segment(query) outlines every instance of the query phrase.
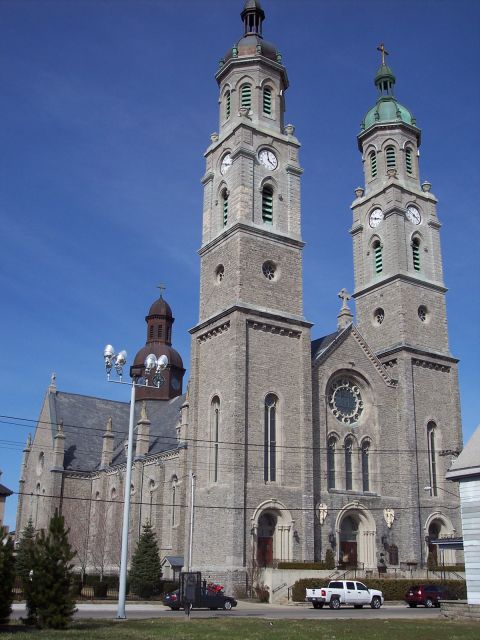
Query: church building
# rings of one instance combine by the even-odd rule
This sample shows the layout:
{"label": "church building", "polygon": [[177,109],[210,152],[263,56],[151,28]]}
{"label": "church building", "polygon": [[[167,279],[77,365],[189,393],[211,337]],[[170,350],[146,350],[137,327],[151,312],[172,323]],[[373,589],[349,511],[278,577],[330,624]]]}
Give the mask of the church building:
{"label": "church building", "polygon": [[[425,566],[429,553],[437,553],[429,540],[462,532],[458,497],[442,490],[451,458],[462,449],[457,363],[449,348],[437,201],[428,182],[421,180],[419,158],[421,131],[411,111],[396,99],[394,74],[385,61],[385,49],[375,79],[377,100],[364,117],[357,139],[365,186],[357,188],[351,205],[355,287],[352,297],[342,288],[340,313],[330,335],[311,341],[312,320],[304,317],[302,283],[301,183],[300,144],[294,126],[283,121],[289,79],[277,47],[263,38],[264,12],[258,0],[247,0],[241,13],[244,35],[223,57],[216,75],[219,91],[219,126],[206,151],[200,257],[200,309],[198,322],[191,330],[190,381],[183,395],[184,362],[173,346],[173,313],[162,294],[146,315],[147,337],[130,370],[135,379],[144,377],[146,355],[166,355],[169,363],[157,387],[138,387],[135,417],[137,426],[131,489],[130,554],[146,521],[152,523],[166,562],[205,572],[228,587],[244,583],[251,566],[266,567],[281,562],[321,561],[331,548],[338,566],[376,569],[379,563],[400,569]],[[79,566],[100,573],[118,571],[129,404],[59,391],[54,378],[47,392],[33,441],[27,442],[21,474],[17,533],[32,519],[37,529],[44,528],[56,507],[67,518]],[[356,302],[356,320],[349,308],[350,297]],[[456,563],[453,550],[445,561]]]}

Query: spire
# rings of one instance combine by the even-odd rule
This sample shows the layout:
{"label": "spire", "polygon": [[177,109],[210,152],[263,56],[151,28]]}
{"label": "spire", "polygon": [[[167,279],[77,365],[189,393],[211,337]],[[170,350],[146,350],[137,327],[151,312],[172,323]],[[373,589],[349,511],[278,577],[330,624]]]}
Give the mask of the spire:
{"label": "spire", "polygon": [[345,288],[342,288],[340,292],[339,291],[338,296],[342,301],[342,306],[340,311],[337,317],[337,328],[339,331],[344,329],[348,327],[353,321],[353,315],[351,311],[348,306],[348,300],[352,299],[348,293]]}
{"label": "spire", "polygon": [[374,82],[378,90],[381,97],[383,96],[387,97],[395,95],[393,90],[396,79],[392,71],[385,62],[385,56],[389,55],[389,52],[385,48],[384,43],[380,43],[377,49],[381,54],[381,64],[376,74]]}
{"label": "spire", "polygon": [[260,4],[259,0],[246,0],[241,16],[244,23],[244,36],[254,34],[262,37],[262,23],[265,18],[265,14]]}

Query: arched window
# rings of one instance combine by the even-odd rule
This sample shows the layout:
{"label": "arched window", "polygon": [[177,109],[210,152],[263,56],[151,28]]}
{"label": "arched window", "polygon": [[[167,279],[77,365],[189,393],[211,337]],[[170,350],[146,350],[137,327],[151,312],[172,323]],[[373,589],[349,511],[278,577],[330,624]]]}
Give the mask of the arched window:
{"label": "arched window", "polygon": [[240,106],[246,108],[250,109],[252,101],[252,88],[250,84],[242,84],[240,91]]}
{"label": "arched window", "polygon": [[176,476],[172,477],[171,494],[171,503],[172,515],[171,520],[172,528],[178,524],[177,521],[177,483],[178,481]]}
{"label": "arched window", "polygon": [[227,189],[225,188],[222,192],[221,196],[222,204],[223,226],[226,226],[228,222],[229,202],[229,193]]}
{"label": "arched window", "polygon": [[346,490],[352,490],[353,488],[353,442],[351,438],[348,438],[345,442],[345,486]]}
{"label": "arched window", "polygon": [[364,492],[370,492],[370,473],[369,464],[370,442],[365,440],[362,444],[361,454],[362,472],[362,488]]}
{"label": "arched window", "polygon": [[336,474],[335,461],[336,447],[337,441],[335,437],[331,436],[328,440],[327,447],[327,489],[334,489],[336,484]]}
{"label": "arched window", "polygon": [[225,109],[225,119],[229,119],[231,112],[231,94],[230,90],[227,90],[225,94],[225,103],[224,101]]}
{"label": "arched window", "polygon": [[263,88],[263,113],[268,115],[272,115],[272,91],[271,87],[267,86]]}
{"label": "arched window", "polygon": [[277,411],[278,399],[274,394],[268,394],[265,400],[264,417],[264,482],[276,481],[276,469],[277,465],[276,452]]}
{"label": "arched window", "polygon": [[374,256],[374,270],[376,274],[382,273],[383,269],[383,265],[382,246],[380,240],[376,239],[372,245]]}
{"label": "arched window", "polygon": [[429,422],[427,426],[428,449],[429,461],[430,483],[430,492],[432,496],[437,496],[437,473],[436,450],[436,424],[433,422]]}
{"label": "arched window", "polygon": [[370,163],[370,174],[372,179],[376,177],[377,175],[377,156],[375,151],[371,151],[369,155]]}
{"label": "arched window", "polygon": [[271,186],[267,185],[262,189],[262,219],[264,223],[269,224],[273,224],[273,190]]}
{"label": "arched window", "polygon": [[163,325],[161,324],[160,323],[157,327],[157,338],[162,338],[163,334]]}
{"label": "arched window", "polygon": [[406,147],[405,152],[405,159],[406,171],[408,175],[413,175],[413,152],[411,147]]}
{"label": "arched window", "polygon": [[211,407],[211,433],[210,437],[211,443],[211,452],[212,456],[211,463],[211,481],[215,483],[218,481],[219,459],[219,439],[220,417],[220,401],[218,397],[216,397],[212,400]]}
{"label": "arched window", "polygon": [[419,271],[421,270],[420,247],[420,239],[416,236],[412,241],[412,252],[413,264],[414,270]]}
{"label": "arched window", "polygon": [[395,147],[393,146],[388,146],[386,149],[386,165],[387,169],[396,167],[396,156]]}

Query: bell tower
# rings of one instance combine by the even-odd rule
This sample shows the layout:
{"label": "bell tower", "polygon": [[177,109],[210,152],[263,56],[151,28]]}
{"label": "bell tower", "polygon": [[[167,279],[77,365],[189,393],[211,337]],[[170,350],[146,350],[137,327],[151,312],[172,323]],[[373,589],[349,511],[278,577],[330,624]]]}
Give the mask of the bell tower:
{"label": "bell tower", "polygon": [[[207,516],[198,521],[193,542],[192,566],[196,569],[227,566],[231,576],[243,574],[260,546],[268,547],[275,558],[311,557],[313,544],[311,516],[312,476],[308,455],[287,456],[288,446],[302,442],[305,453],[311,445],[311,401],[310,324],[303,316],[302,275],[302,242],[300,224],[300,184],[299,145],[293,125],[284,125],[285,95],[289,80],[278,49],[263,37],[264,12],[258,0],[246,0],[241,16],[244,30],[242,38],[223,56],[216,77],[219,88],[219,132],[211,135],[211,143],[205,152],[206,170],[202,180],[204,188],[199,322],[192,330],[190,398],[190,423],[194,431],[189,437],[206,444],[189,450],[191,467],[196,477],[195,505],[205,505]],[[261,522],[270,521],[268,542],[260,542]],[[223,531],[212,546],[212,531]],[[265,515],[266,504],[278,504]],[[297,509],[302,504],[308,505],[304,512]],[[228,585],[230,578],[219,575]]]}
{"label": "bell tower", "polygon": [[351,231],[354,247],[355,291],[358,325],[361,332],[376,352],[400,345],[422,348],[445,354],[449,353],[442,263],[439,232],[441,227],[436,210],[437,200],[431,192],[431,183],[420,181],[419,149],[421,141],[421,132],[411,111],[398,102],[395,96],[395,76],[385,61],[386,49],[380,45],[382,61],[375,78],[378,96],[375,106],[368,111],[362,123],[358,141],[364,167],[365,187],[356,189],[356,198],[352,204],[353,224]]}

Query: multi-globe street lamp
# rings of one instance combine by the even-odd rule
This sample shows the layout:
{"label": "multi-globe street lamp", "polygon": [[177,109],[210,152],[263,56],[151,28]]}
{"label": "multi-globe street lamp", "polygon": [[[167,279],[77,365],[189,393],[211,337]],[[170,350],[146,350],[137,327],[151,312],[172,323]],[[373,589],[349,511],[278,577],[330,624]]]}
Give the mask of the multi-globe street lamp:
{"label": "multi-globe street lamp", "polygon": [[[131,386],[130,410],[128,436],[127,460],[124,497],[123,524],[122,534],[118,608],[117,613],[117,618],[126,619],[125,606],[128,553],[128,542],[132,463],[133,457],[133,437],[135,402],[135,391],[137,386],[147,387],[152,386],[160,387],[162,381],[161,373],[168,365],[168,358],[164,354],[157,358],[154,353],[148,355],[144,363],[144,377],[133,376],[131,382],[123,382],[123,368],[127,362],[127,352],[123,350],[116,354],[113,345],[107,345],[104,350],[104,360],[108,381],[120,384],[126,384]],[[110,376],[113,366],[120,380],[112,380]]]}

